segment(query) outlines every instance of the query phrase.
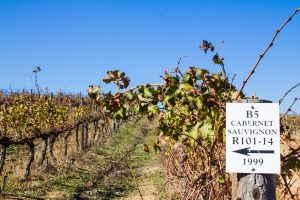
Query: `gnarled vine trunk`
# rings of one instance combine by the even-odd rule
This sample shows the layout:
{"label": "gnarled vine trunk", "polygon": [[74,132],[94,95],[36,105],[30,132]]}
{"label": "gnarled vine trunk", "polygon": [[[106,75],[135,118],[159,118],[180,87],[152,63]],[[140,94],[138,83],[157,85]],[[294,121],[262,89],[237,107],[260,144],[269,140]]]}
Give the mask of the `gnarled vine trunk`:
{"label": "gnarled vine trunk", "polygon": [[67,142],[69,135],[70,137],[71,131],[72,130],[69,130],[65,133],[64,138],[64,155],[67,156],[68,150],[68,140]]}
{"label": "gnarled vine trunk", "polygon": [[77,125],[76,128],[75,133],[75,137],[76,151],[79,151],[79,141],[78,137],[79,131],[79,125]]}
{"label": "gnarled vine trunk", "polygon": [[0,175],[2,174],[3,168],[5,163],[6,155],[7,146],[2,144],[0,146]]}
{"label": "gnarled vine trunk", "polygon": [[88,142],[89,136],[89,129],[87,121],[85,124],[85,147],[86,149],[89,148],[89,140]]}
{"label": "gnarled vine trunk", "polygon": [[85,141],[84,131],[85,131],[84,123],[82,123],[81,126],[81,151],[84,151],[85,147],[84,143]]}
{"label": "gnarled vine trunk", "polygon": [[45,138],[42,138],[43,143],[42,146],[40,160],[39,158],[38,164],[41,165],[44,163],[46,156],[46,154],[48,146],[48,137],[43,137]]}
{"label": "gnarled vine trunk", "polygon": [[52,136],[51,138],[50,136],[49,143],[49,155],[52,162],[56,163],[57,160],[56,159],[53,152],[54,144],[57,137],[58,136]]}
{"label": "gnarled vine trunk", "polygon": [[94,129],[92,140],[92,145],[94,145],[96,136],[97,134],[98,121],[94,120],[96,121],[93,121]]}
{"label": "gnarled vine trunk", "polygon": [[28,160],[26,164],[24,174],[22,180],[24,181],[28,180],[28,178],[30,174],[31,166],[34,160],[34,154],[35,146],[33,142],[33,141],[29,142],[27,144],[29,148],[29,153]]}

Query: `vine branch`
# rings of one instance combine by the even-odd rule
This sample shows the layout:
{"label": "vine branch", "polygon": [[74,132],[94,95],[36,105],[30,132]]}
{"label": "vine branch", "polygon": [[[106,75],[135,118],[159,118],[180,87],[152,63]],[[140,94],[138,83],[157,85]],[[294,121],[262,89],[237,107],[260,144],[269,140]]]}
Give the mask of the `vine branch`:
{"label": "vine branch", "polygon": [[123,94],[133,91],[142,86],[147,87],[148,86],[153,87],[157,87],[165,85],[163,84],[145,84],[143,85],[139,85],[135,87],[129,89],[121,92],[119,92],[114,96],[113,97],[113,98],[117,98],[118,97],[122,94]]}
{"label": "vine branch", "polygon": [[294,104],[295,104],[297,100],[300,100],[300,98],[295,98],[294,100],[287,110],[284,114],[284,115],[281,116],[281,119],[284,118],[291,109]]}
{"label": "vine branch", "polygon": [[254,66],[250,72],[247,78],[244,80],[242,85],[235,99],[236,100],[238,99],[242,92],[246,84],[250,78],[254,73],[258,65],[266,53],[274,44],[274,42],[277,36],[280,32],[286,25],[287,23],[291,21],[293,16],[299,11],[300,11],[300,8],[297,8],[293,13],[293,14],[289,16],[285,22],[276,30],[274,35],[267,47],[265,49],[259,57]]}
{"label": "vine branch", "polygon": [[300,82],[298,83],[294,86],[289,89],[283,96],[279,101],[279,106],[288,94],[289,93],[294,89],[300,85]]}

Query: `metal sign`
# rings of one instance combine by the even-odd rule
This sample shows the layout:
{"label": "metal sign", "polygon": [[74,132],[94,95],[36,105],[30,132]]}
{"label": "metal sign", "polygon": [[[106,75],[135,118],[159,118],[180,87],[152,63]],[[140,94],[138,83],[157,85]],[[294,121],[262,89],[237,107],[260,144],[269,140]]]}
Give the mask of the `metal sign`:
{"label": "metal sign", "polygon": [[280,136],[279,113],[279,103],[228,103],[226,106],[226,172],[239,173],[263,173],[280,174]]}

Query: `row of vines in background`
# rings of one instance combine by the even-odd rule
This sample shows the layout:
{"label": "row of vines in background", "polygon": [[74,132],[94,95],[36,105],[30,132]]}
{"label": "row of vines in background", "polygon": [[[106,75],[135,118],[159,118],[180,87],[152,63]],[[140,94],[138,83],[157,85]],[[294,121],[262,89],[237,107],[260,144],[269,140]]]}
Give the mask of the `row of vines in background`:
{"label": "row of vines in background", "polygon": [[[84,98],[79,95],[66,95],[59,93],[55,95],[51,94],[44,94],[28,92],[17,92],[8,94],[0,93],[0,173],[2,173],[5,162],[7,149],[14,145],[27,145],[29,150],[27,162],[24,171],[22,181],[28,180],[34,157],[35,151],[39,151],[39,157],[38,164],[41,165],[46,162],[48,166],[48,157],[54,164],[56,160],[53,150],[54,144],[59,136],[63,137],[64,143],[64,155],[67,156],[68,152],[68,139],[74,132],[75,138],[76,151],[84,151],[98,139],[100,133],[106,132],[110,131],[111,125],[110,116],[106,115],[100,111],[99,107],[86,97]],[[43,141],[40,149],[36,149],[36,142],[34,142],[39,140]],[[89,127],[93,127],[93,131],[89,131]],[[47,157],[47,151],[49,155]]]}

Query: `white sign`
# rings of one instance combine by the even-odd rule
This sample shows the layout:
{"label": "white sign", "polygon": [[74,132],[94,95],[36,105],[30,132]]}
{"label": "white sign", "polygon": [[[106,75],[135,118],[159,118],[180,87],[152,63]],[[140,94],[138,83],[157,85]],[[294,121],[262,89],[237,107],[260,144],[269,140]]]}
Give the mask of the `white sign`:
{"label": "white sign", "polygon": [[226,172],[239,173],[263,173],[280,174],[280,140],[279,105],[278,103],[228,103],[226,106]]}

